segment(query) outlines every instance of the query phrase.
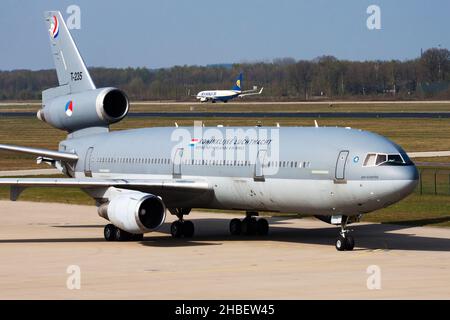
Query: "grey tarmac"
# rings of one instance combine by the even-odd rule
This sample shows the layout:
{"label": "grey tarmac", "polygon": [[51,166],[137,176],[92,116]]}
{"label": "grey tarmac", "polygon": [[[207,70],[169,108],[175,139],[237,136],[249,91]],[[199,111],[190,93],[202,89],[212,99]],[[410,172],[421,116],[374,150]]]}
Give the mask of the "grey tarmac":
{"label": "grey tarmac", "polygon": [[[191,239],[172,239],[169,234],[169,222],[174,219],[169,215],[168,220],[158,232],[147,234],[143,242],[106,242],[103,238],[103,226],[108,222],[97,216],[95,207],[87,206],[41,203],[0,201],[0,299],[227,299],[312,299],[316,298],[339,299],[399,299],[403,298],[422,299],[450,299],[450,228],[410,227],[394,225],[364,223],[353,226],[356,243],[355,251],[337,252],[333,245],[338,229],[315,219],[270,218],[271,228],[268,237],[231,237],[228,232],[228,222],[237,215],[194,211],[188,217],[196,224],[196,235]],[[81,273],[81,289],[67,289],[68,266],[79,266]],[[374,266],[379,267],[381,289],[368,289],[367,284]]]}

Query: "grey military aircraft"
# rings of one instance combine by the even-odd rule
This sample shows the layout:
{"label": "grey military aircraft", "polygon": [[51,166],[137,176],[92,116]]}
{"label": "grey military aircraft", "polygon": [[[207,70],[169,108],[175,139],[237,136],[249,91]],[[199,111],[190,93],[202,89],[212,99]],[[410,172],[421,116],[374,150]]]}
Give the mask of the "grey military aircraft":
{"label": "grey military aircraft", "polygon": [[125,93],[116,88],[96,88],[60,13],[52,10],[45,15],[59,86],[42,92],[42,106],[37,115],[39,119],[54,127],[68,132],[67,138],[59,143],[58,151],[0,144],[0,149],[37,155],[38,162],[50,164],[65,174],[68,178],[2,178],[0,184],[11,186],[10,198],[15,201],[26,187],[79,187],[95,200],[99,215],[110,222],[104,229],[104,238],[109,241],[141,240],[144,233],[154,231],[165,222],[166,210],[179,218],[171,226],[171,236],[188,238],[194,236],[194,223],[183,218],[194,208],[241,210],[246,212],[245,219],[231,219],[229,227],[231,235],[267,235],[269,231],[268,220],[258,217],[258,212],[304,213],[341,227],[335,245],[338,250],[353,250],[355,243],[349,232],[348,225],[359,220],[362,215],[390,205],[402,199],[412,192],[418,182],[418,170],[403,149],[386,138],[370,132],[348,128],[312,127],[204,127],[200,124],[189,127],[162,127],[115,131],[109,131],[109,125],[124,119],[129,110],[129,101]]}

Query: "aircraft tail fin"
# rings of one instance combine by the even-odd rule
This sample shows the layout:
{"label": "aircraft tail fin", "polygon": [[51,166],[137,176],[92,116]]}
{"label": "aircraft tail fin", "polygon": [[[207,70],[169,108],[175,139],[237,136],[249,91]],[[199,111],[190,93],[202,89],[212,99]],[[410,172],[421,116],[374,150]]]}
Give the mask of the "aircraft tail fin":
{"label": "aircraft tail fin", "polygon": [[233,90],[240,91],[242,90],[241,88],[243,79],[243,75],[241,72],[236,80],[235,84],[232,89]]}
{"label": "aircraft tail fin", "polygon": [[60,87],[64,86],[67,93],[75,93],[94,89],[96,88],[81,56],[65,23],[64,19],[59,11],[46,11],[44,15],[49,34],[50,44]]}

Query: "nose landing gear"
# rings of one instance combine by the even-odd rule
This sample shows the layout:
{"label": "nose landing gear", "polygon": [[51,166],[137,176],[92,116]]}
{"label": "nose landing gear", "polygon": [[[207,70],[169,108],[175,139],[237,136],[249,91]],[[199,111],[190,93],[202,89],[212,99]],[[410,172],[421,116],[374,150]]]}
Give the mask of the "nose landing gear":
{"label": "nose landing gear", "polygon": [[338,251],[350,251],[354,249],[355,243],[354,238],[349,234],[350,230],[347,229],[348,217],[346,216],[342,217],[341,226],[341,230],[337,239],[336,240],[335,246]]}

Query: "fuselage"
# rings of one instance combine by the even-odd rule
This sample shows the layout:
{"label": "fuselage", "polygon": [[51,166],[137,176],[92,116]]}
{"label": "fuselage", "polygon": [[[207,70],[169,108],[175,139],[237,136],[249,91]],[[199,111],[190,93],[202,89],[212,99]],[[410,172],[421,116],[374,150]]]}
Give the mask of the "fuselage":
{"label": "fuselage", "polygon": [[[195,128],[150,128],[111,132],[64,140],[60,145],[60,150],[76,152],[81,158],[71,174],[77,177],[86,177],[125,179],[175,178],[180,180],[205,179],[214,191],[210,195],[174,194],[168,190],[161,195],[168,207],[184,207],[221,208],[246,210],[291,212],[315,215],[335,215],[339,214],[354,215],[370,212],[387,206],[400,200],[412,192],[417,183],[418,175],[416,168],[401,148],[384,137],[365,131],[342,128],[288,127],[284,128],[265,128],[259,127],[235,128],[229,127]],[[377,155],[395,160],[375,163]]]}
{"label": "fuselage", "polygon": [[202,91],[197,94],[196,98],[200,100],[201,102],[212,101],[221,101],[226,102],[238,96],[241,92],[242,91],[234,90],[209,90],[207,91]]}

